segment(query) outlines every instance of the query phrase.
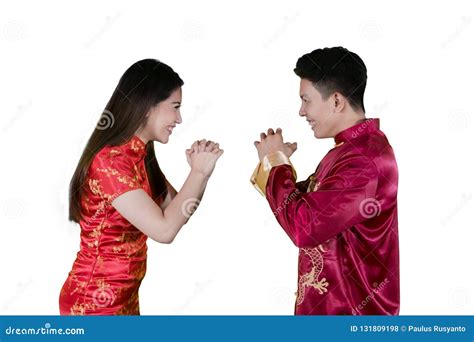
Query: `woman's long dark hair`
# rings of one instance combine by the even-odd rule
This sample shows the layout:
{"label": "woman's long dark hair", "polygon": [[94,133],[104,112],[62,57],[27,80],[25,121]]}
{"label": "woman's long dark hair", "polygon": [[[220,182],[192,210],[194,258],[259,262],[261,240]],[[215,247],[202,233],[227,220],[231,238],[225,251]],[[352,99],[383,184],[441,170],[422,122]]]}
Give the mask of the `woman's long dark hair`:
{"label": "woman's long dark hair", "polygon": [[[97,152],[107,145],[115,146],[120,145],[130,140],[142,124],[146,123],[146,115],[151,108],[169,97],[173,91],[181,87],[184,83],[177,73],[169,66],[155,59],[144,59],[133,64],[122,76],[105,109],[102,114],[94,131],[88,141],[80,159],[70,183],[69,194],[69,220],[79,223],[81,219],[81,198],[88,170],[93,159]],[[166,180],[156,159],[153,141],[149,141],[146,146],[146,155],[145,160],[146,170],[154,199],[167,194]]]}

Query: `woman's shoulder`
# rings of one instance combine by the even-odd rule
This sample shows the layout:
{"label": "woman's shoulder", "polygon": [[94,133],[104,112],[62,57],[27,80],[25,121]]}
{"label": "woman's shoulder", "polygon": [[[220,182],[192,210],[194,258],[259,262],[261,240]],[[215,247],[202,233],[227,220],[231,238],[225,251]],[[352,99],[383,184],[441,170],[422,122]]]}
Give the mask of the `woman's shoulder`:
{"label": "woman's shoulder", "polygon": [[124,152],[122,146],[114,146],[106,145],[96,153],[94,159],[101,158],[107,158],[107,159],[124,157]]}
{"label": "woman's shoulder", "polygon": [[142,186],[136,167],[121,146],[106,146],[96,153],[91,163],[88,174],[88,183],[92,193],[99,194],[102,198],[106,198],[110,204],[114,198],[127,191],[141,188]]}
{"label": "woman's shoulder", "polygon": [[93,159],[91,163],[91,171],[94,173],[98,172],[111,171],[120,171],[127,170],[133,168],[133,163],[129,159],[127,155],[123,150],[122,146],[111,146],[107,145],[97,152]]}

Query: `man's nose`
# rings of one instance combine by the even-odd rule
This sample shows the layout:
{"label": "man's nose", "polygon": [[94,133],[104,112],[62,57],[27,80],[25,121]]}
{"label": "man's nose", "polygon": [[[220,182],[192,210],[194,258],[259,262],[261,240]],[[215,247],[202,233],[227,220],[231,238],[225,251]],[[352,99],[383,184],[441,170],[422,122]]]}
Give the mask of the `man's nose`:
{"label": "man's nose", "polygon": [[306,112],[304,110],[302,106],[299,111],[299,115],[303,117],[306,116]]}

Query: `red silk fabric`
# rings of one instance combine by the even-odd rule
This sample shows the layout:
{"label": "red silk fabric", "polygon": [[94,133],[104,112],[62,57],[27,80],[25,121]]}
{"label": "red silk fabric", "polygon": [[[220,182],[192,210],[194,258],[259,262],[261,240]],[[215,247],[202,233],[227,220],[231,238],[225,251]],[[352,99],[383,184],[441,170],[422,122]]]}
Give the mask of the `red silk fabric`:
{"label": "red silk fabric", "polygon": [[283,165],[272,168],[266,187],[266,197],[279,223],[299,250],[298,267],[298,288],[295,306],[295,315],[395,315],[399,313],[400,298],[399,291],[399,253],[397,207],[398,169],[393,151],[387,139],[379,128],[379,119],[368,119],[340,133],[335,138],[336,146],[327,153],[312,176],[305,181],[296,183],[290,165]]}
{"label": "red silk fabric", "polygon": [[97,153],[92,162],[88,172],[81,201],[82,220],[80,221],[81,235],[80,249],[60,293],[59,304],[61,315],[139,315],[139,303],[138,290],[146,271],[147,236],[132,225],[115,210],[111,203],[117,196],[134,189],[142,189],[151,195],[144,162],[146,144],[134,135],[128,142],[119,146],[106,146]]}

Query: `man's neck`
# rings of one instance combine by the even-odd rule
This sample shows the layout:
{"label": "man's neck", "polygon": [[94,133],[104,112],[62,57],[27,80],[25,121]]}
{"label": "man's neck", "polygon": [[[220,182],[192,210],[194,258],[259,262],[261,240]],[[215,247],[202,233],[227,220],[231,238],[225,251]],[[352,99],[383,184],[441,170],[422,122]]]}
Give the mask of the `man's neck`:
{"label": "man's neck", "polygon": [[346,120],[344,120],[343,124],[342,122],[338,130],[335,135],[349,128],[362,122],[366,120],[366,117],[364,112],[352,112],[352,113],[348,115]]}

